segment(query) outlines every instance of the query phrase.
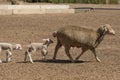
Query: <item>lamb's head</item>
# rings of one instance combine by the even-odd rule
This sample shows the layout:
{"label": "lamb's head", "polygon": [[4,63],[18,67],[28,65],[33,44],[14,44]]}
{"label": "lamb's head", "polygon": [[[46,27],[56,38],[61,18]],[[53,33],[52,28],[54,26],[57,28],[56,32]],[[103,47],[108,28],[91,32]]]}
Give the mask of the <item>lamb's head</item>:
{"label": "lamb's head", "polygon": [[22,50],[22,46],[19,44],[15,44],[15,49],[18,50]]}
{"label": "lamb's head", "polygon": [[47,39],[43,39],[44,43],[44,44],[48,44],[48,45],[54,42],[49,38]]}
{"label": "lamb's head", "polygon": [[115,32],[109,24],[106,24],[102,26],[96,31],[101,34],[106,34],[115,35]]}

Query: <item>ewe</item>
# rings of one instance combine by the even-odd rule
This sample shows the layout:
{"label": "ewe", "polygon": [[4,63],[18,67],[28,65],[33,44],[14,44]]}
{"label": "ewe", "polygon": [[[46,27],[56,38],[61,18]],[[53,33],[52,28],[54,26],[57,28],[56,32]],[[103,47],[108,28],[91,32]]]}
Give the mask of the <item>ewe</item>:
{"label": "ewe", "polygon": [[98,62],[101,62],[101,60],[97,57],[96,52],[96,50],[95,50],[101,42],[106,34],[110,34],[114,35],[115,33],[115,32],[111,27],[110,25],[106,24],[102,26],[97,29],[97,31],[91,30],[93,29],[84,28],[76,26],[71,26],[60,28],[57,32],[56,30],[53,34],[54,37],[57,37],[57,44],[55,48],[53,59],[56,59],[56,56],[59,48],[63,45],[65,47],[65,51],[67,55],[73,63],[74,61],[69,52],[70,48],[73,47],[81,48],[82,50],[81,54],[76,57],[76,60],[78,60],[81,55],[88,50],[91,50],[93,53],[95,57]]}

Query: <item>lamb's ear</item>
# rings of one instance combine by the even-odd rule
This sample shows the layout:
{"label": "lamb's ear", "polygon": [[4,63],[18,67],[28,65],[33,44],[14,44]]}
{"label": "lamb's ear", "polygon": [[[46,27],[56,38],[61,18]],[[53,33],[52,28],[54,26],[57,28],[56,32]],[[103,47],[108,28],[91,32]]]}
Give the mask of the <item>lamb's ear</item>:
{"label": "lamb's ear", "polygon": [[45,44],[49,42],[49,39],[42,39],[44,41],[44,45]]}

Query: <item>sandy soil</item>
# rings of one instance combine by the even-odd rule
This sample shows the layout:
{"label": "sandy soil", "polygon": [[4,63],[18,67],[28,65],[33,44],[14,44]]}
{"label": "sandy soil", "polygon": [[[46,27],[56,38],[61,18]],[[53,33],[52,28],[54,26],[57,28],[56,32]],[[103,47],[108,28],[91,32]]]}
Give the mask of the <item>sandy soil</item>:
{"label": "sandy soil", "polygon": [[[13,53],[13,57],[12,62],[8,63],[5,63],[5,50],[1,52],[0,57],[4,63],[0,64],[0,80],[119,80],[120,78],[120,26],[120,11],[98,11],[94,12],[90,12],[84,13],[85,12],[73,14],[53,14],[33,15],[0,15],[0,42],[20,43],[23,47],[23,51],[12,51]],[[111,36],[107,35],[104,39],[104,40],[100,45],[97,50],[97,54],[102,61],[101,63],[98,63],[95,59],[92,53],[93,52],[88,51],[81,57],[79,61],[75,63],[71,63],[65,53],[63,47],[59,50],[56,61],[52,61],[53,54],[54,52],[54,48],[56,44],[56,39],[51,36],[52,32],[63,26],[72,25],[82,26],[91,28],[96,29],[101,25],[106,23],[111,25],[116,32],[116,36]],[[24,63],[24,53],[26,49],[26,46],[29,44],[28,39],[32,42],[42,42],[43,37],[44,38],[51,38],[55,41],[54,42],[49,48],[48,47],[49,53],[47,56],[48,61],[44,62],[41,61],[42,57],[40,52],[36,52],[36,54],[33,54],[34,63],[33,64],[29,63]],[[73,58],[74,58],[78,55],[79,55],[81,50],[75,48],[70,51]]]}

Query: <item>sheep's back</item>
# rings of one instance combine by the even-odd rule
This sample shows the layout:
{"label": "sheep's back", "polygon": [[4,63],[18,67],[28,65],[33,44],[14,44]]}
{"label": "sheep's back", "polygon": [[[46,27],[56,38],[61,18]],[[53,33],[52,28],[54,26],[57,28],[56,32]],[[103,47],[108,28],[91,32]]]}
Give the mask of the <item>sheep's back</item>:
{"label": "sheep's back", "polygon": [[81,27],[75,26],[71,26],[67,27],[64,27],[58,30],[57,34],[59,39],[63,41],[61,42],[66,42],[64,43],[69,42],[69,45],[71,42],[71,46],[73,43],[76,44],[74,43],[78,44],[79,43],[89,45],[93,45],[96,39],[96,31],[95,31],[91,29]]}

